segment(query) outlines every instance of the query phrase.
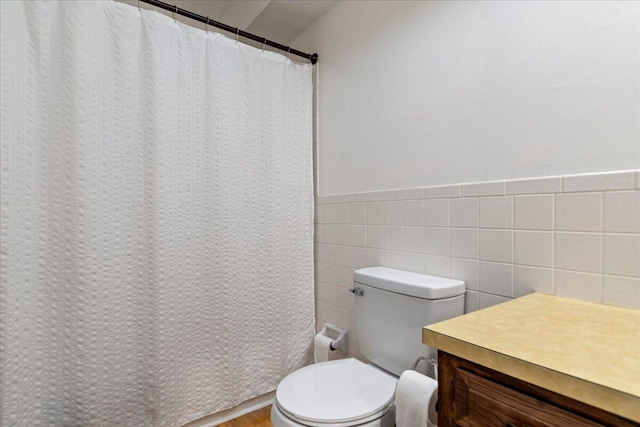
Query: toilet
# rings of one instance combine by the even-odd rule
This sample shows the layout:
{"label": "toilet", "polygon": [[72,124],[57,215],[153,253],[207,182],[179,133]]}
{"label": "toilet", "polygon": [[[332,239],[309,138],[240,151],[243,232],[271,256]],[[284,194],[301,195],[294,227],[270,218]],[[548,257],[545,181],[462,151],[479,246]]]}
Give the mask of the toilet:
{"label": "toilet", "polygon": [[271,412],[271,422],[274,427],[300,427],[304,426],[321,427],[392,427],[395,423],[395,391],[398,378],[402,372],[413,367],[419,357],[436,358],[436,350],[423,344],[421,339],[423,326],[463,314],[465,286],[463,281],[443,278],[382,267],[371,267],[354,271],[354,288],[357,329],[361,354],[370,362],[366,364],[354,358],[336,360],[309,365],[290,374],[282,380],[277,389]]}

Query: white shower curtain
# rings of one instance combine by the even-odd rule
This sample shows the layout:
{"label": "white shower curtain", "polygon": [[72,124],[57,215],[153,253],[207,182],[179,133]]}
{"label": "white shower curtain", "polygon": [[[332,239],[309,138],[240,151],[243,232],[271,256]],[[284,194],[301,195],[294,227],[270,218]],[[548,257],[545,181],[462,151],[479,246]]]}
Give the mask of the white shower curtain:
{"label": "white shower curtain", "polygon": [[161,14],[114,2],[1,2],[1,115],[0,426],[178,426],[275,389],[281,377],[309,362],[314,329],[312,238],[311,65],[297,65],[278,54],[261,51],[222,36],[187,27]]}

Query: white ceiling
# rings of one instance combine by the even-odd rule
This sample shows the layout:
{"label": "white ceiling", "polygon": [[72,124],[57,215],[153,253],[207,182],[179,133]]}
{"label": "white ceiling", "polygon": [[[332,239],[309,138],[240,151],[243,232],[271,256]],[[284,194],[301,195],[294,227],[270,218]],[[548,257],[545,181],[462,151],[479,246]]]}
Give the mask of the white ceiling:
{"label": "white ceiling", "polygon": [[335,0],[299,0],[295,1],[289,0],[274,0],[269,3],[255,20],[247,27],[247,31],[267,38],[283,44],[287,44],[292,41],[323,16],[339,1]]}
{"label": "white ceiling", "polygon": [[[209,18],[247,31],[285,45],[293,40],[332,8],[339,0],[163,0],[166,2]],[[194,23],[197,27],[202,28],[202,24]],[[188,19],[182,21],[189,23]]]}

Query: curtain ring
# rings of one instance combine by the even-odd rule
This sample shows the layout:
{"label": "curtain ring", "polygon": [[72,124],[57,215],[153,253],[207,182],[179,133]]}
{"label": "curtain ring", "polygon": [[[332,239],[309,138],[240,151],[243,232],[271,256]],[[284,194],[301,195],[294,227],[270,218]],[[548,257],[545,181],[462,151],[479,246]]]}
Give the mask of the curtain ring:
{"label": "curtain ring", "polygon": [[139,11],[141,10],[140,7],[140,0],[138,0],[137,3],[137,4]]}
{"label": "curtain ring", "polygon": [[240,28],[236,27],[235,35],[235,39],[236,43],[238,43],[239,33],[239,29]]}
{"label": "curtain ring", "polygon": [[287,46],[287,51],[285,51],[285,58],[288,59],[289,59],[288,57],[288,53],[289,53],[291,49],[290,45],[288,48]]}
{"label": "curtain ring", "polygon": [[176,15],[178,12],[178,7],[176,4],[175,8],[175,12],[173,12],[174,23],[175,21],[176,23]]}
{"label": "curtain ring", "polygon": [[263,53],[265,49],[265,47],[267,40],[265,37],[264,40],[262,41],[262,45],[261,47]]}
{"label": "curtain ring", "polygon": [[208,27],[210,19],[207,16],[207,22],[205,24],[205,30],[208,34]]}

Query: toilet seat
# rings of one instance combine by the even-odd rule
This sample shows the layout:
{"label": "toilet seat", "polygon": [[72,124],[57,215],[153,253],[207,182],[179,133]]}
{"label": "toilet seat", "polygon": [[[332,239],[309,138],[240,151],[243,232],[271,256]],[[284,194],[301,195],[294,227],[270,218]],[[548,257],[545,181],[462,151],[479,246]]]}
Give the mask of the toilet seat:
{"label": "toilet seat", "polygon": [[354,421],[347,423],[321,423],[305,422],[293,419],[290,415],[285,415],[280,408],[275,400],[271,409],[271,420],[273,427],[395,427],[395,405],[391,404],[388,409],[365,419]]}
{"label": "toilet seat", "polygon": [[345,426],[360,425],[383,416],[393,408],[395,395],[396,378],[355,359],[351,358],[310,365],[292,373],[281,382],[276,392],[275,404],[284,415],[301,425],[314,426]]}

